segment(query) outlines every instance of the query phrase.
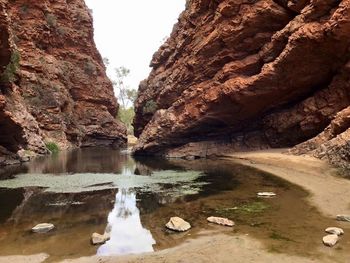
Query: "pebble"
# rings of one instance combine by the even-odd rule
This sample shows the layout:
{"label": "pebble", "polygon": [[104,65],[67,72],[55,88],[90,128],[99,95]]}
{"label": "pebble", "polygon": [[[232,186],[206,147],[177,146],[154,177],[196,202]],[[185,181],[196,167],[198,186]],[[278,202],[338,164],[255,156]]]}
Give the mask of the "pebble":
{"label": "pebble", "polygon": [[183,232],[189,230],[191,227],[191,225],[187,222],[181,218],[179,217],[171,217],[169,221],[166,225],[166,226],[168,229],[180,232]]}
{"label": "pebble", "polygon": [[337,243],[339,239],[338,235],[332,234],[330,235],[328,235],[323,237],[323,241],[324,245],[331,247],[332,247]]}
{"label": "pebble", "polygon": [[32,232],[37,233],[46,233],[50,231],[56,227],[52,224],[48,223],[42,223],[37,225],[32,228]]}
{"label": "pebble", "polygon": [[336,219],[339,221],[341,221],[350,222],[350,215],[337,215]]}
{"label": "pebble", "polygon": [[103,244],[110,239],[110,234],[106,233],[103,235],[97,233],[93,233],[91,239],[91,243],[94,245],[98,245]]}
{"label": "pebble", "polygon": [[213,217],[208,217],[207,220],[208,222],[213,223],[220,225],[232,227],[236,224],[231,220],[227,219],[228,218],[215,217],[211,216]]}
{"label": "pebble", "polygon": [[259,197],[263,197],[266,198],[275,197],[276,195],[275,193],[271,192],[261,192],[257,193],[258,198]]}
{"label": "pebble", "polygon": [[343,235],[344,233],[343,229],[336,227],[330,227],[325,230],[325,232],[329,234],[334,234],[338,236]]}

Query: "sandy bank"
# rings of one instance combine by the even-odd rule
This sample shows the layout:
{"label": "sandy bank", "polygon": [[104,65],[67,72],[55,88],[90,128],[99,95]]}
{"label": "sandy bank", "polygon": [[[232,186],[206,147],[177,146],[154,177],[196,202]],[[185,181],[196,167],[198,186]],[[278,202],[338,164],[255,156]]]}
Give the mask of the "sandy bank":
{"label": "sandy bank", "polygon": [[140,262],[145,263],[164,262],[169,263],[190,262],[213,263],[211,262],[229,263],[238,262],[236,263],[261,262],[278,263],[282,262],[287,263],[301,263],[322,262],[327,263],[342,262],[340,261],[335,261],[331,257],[322,259],[322,261],[316,258],[310,259],[302,257],[272,253],[265,249],[261,243],[248,236],[230,236],[221,234],[210,236],[206,236],[193,240],[189,240],[183,244],[174,248],[168,249],[154,253],[131,256],[119,257],[89,257],[64,261],[66,263],[93,263],[97,262],[112,263],[116,262],[121,263]]}
{"label": "sandy bank", "polygon": [[335,176],[336,170],[324,162],[312,157],[302,156],[297,156],[282,154],[281,151],[257,151],[259,152],[236,153],[228,156],[233,160],[244,165],[250,166],[270,173],[302,187],[310,192],[310,201],[323,213],[327,216],[334,217],[338,214],[350,214],[350,201],[349,197],[350,185],[350,180]]}

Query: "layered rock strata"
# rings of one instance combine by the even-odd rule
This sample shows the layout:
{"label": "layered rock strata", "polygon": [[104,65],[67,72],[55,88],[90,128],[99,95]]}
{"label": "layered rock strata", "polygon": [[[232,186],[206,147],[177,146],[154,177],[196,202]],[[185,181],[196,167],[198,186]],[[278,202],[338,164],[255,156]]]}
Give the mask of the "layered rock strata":
{"label": "layered rock strata", "polygon": [[13,0],[0,0],[0,132],[0,164],[12,163],[8,157],[10,152],[13,160],[29,153],[47,153],[45,143],[54,142],[62,148],[102,145],[112,145],[119,146],[126,143],[126,132],[124,127],[116,118],[118,106],[113,90],[112,84],[106,75],[105,68],[100,55],[95,46],[93,38],[93,24],[91,12],[82,0],[35,1]]}
{"label": "layered rock strata", "polygon": [[[325,156],[348,150],[349,113],[346,109],[350,104],[350,0],[252,0],[226,0],[222,1],[206,0],[189,0],[186,5],[186,9],[181,15],[170,37],[154,55],[151,64],[153,69],[148,79],[140,83],[139,94],[136,104],[135,132],[139,139],[139,143],[134,149],[135,154],[155,154],[182,157],[187,155],[202,156],[236,150],[259,149],[275,147],[291,147],[314,138],[307,146],[299,146],[295,152],[300,153],[308,152],[320,156],[319,152],[325,150]],[[341,128],[333,130],[341,122]],[[343,153],[338,156],[343,160]]]}

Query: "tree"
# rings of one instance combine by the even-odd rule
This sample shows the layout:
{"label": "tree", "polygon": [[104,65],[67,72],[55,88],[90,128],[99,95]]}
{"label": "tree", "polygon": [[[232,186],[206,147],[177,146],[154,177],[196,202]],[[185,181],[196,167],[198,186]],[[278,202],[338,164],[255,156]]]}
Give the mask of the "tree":
{"label": "tree", "polygon": [[137,90],[133,89],[127,89],[126,92],[126,96],[128,100],[132,103],[133,106],[137,98]]}
{"label": "tree", "polygon": [[134,115],[134,109],[133,105],[137,97],[137,90],[132,89],[125,84],[125,78],[130,74],[130,70],[122,66],[115,69],[116,75],[116,79],[112,81],[114,86],[117,91],[118,100],[121,106],[120,106],[118,114],[118,118],[126,125],[128,130],[128,134],[133,134],[132,122]]}
{"label": "tree", "polygon": [[115,69],[116,75],[116,80],[113,81],[113,84],[116,89],[118,92],[118,98],[123,108],[126,109],[128,105],[128,96],[127,96],[129,88],[125,85],[124,81],[127,76],[129,75],[130,71],[130,70],[122,66]]}

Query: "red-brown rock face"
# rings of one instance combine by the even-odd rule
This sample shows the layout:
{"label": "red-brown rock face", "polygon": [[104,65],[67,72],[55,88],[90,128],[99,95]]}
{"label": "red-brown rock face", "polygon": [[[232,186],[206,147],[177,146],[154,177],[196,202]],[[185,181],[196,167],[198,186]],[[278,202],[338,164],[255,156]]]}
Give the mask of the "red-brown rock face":
{"label": "red-brown rock face", "polygon": [[[162,154],[172,156],[182,156],[192,152],[196,155],[203,156],[225,150],[259,149],[264,148],[293,146],[316,136],[326,129],[337,117],[337,113],[350,106],[350,0],[274,0],[225,0],[221,1],[207,0],[190,0],[181,16],[170,37],[155,54],[151,63],[153,70],[148,79],[141,83],[136,104],[135,132],[140,138],[139,143],[134,150],[136,154]],[[349,122],[344,121],[341,132],[349,129]],[[350,112],[346,111],[342,114],[347,118]],[[334,132],[334,137],[341,133]]]}
{"label": "red-brown rock face", "polygon": [[0,71],[1,75],[0,110],[0,145],[3,151],[7,150],[14,152],[21,150],[28,150],[38,153],[43,153],[47,151],[44,142],[55,142],[64,148],[72,146],[123,145],[126,141],[126,129],[115,119],[118,109],[118,105],[113,92],[113,87],[105,72],[101,57],[96,48],[93,39],[92,17],[83,0],[59,0],[55,1],[43,0],[32,1],[18,0],[0,0]]}

